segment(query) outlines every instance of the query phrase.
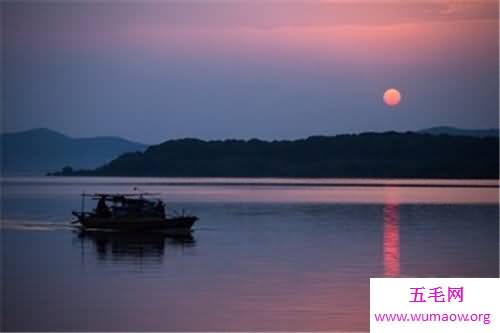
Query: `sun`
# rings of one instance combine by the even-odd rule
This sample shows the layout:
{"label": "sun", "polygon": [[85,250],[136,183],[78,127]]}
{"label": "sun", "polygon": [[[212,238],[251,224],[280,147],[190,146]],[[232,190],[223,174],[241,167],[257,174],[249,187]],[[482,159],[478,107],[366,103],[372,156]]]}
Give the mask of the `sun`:
{"label": "sun", "polygon": [[398,90],[394,88],[391,88],[386,90],[383,96],[384,103],[390,107],[394,107],[401,103],[401,94]]}

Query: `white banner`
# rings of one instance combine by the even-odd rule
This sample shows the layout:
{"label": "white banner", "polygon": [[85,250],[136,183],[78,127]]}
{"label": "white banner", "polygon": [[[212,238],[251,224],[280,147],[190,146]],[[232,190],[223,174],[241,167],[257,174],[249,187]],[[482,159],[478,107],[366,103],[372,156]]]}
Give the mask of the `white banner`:
{"label": "white banner", "polygon": [[500,332],[500,279],[496,278],[371,278],[370,283],[370,333],[441,333],[445,332],[464,333]]}

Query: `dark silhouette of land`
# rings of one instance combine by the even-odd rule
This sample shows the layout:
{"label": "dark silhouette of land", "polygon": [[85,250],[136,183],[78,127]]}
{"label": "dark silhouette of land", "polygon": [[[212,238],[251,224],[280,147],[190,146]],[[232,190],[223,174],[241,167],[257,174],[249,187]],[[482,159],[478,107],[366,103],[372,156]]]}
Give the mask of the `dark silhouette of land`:
{"label": "dark silhouette of land", "polygon": [[382,178],[458,178],[497,179],[499,172],[499,136],[486,137],[434,135],[409,132],[405,133],[387,132],[385,133],[366,133],[354,135],[316,136],[298,140],[288,141],[237,140],[209,141],[194,139],[170,140],[158,145],[151,146],[144,152],[127,153],[100,167],[92,170],[73,170],[69,167],[52,175],[77,176],[153,176],[176,177],[359,177]]}
{"label": "dark silhouette of land", "polygon": [[488,129],[464,129],[446,126],[438,126],[434,127],[425,129],[418,131],[418,133],[438,135],[442,135],[444,134],[456,136],[463,136],[484,137],[499,137],[499,129],[492,128]]}
{"label": "dark silhouette of land", "polygon": [[52,130],[41,128],[21,132],[0,134],[0,143],[2,147],[2,175],[44,175],[48,172],[56,170],[68,165],[78,168],[96,168],[126,152],[137,151],[142,151],[147,147],[142,144],[115,137],[72,138]]}

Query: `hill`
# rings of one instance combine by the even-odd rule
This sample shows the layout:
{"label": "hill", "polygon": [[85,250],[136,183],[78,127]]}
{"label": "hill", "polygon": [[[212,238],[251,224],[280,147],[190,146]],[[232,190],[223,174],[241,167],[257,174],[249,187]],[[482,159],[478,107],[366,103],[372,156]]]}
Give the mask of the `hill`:
{"label": "hill", "polygon": [[491,128],[492,129],[464,129],[445,126],[440,126],[438,127],[434,127],[426,129],[421,130],[418,132],[424,134],[441,135],[464,136],[483,137],[499,137],[499,130]]}
{"label": "hill", "polygon": [[387,132],[388,133],[365,133],[356,135],[318,136],[292,141],[231,140],[217,141],[204,141],[196,139],[170,140],[158,145],[150,146],[145,152],[127,153],[96,169],[56,173],[60,175],[131,176],[202,177],[321,177],[442,178],[498,178],[499,137],[480,138],[461,136],[440,136],[424,134]]}
{"label": "hill", "polygon": [[115,137],[73,138],[45,128],[40,128],[21,132],[0,134],[0,142],[2,149],[2,175],[44,175],[48,172],[62,168],[68,165],[78,168],[95,168],[108,162],[126,152],[142,151],[147,147],[142,144]]}

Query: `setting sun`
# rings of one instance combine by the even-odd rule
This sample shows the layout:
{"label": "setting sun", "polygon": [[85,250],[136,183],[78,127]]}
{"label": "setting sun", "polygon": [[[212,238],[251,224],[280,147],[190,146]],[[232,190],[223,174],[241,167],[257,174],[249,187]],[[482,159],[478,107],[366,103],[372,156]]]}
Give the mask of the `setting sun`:
{"label": "setting sun", "polygon": [[386,90],[383,97],[384,101],[385,104],[392,107],[396,106],[400,103],[401,99],[401,93],[396,89],[392,88],[387,90]]}

